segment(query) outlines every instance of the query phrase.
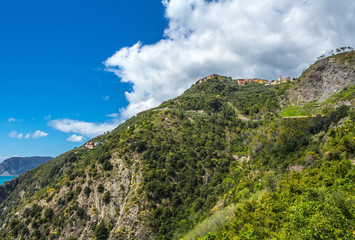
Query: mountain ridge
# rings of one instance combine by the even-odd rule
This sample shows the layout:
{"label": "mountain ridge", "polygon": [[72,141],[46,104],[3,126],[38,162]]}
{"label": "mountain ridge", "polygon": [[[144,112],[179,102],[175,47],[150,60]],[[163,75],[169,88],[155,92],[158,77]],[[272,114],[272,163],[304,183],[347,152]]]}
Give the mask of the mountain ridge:
{"label": "mountain ridge", "polygon": [[[274,86],[267,86],[252,83],[241,86],[228,77],[217,76],[192,86],[179,97],[162,103],[159,107],[138,114],[111,132],[92,139],[102,144],[90,150],[82,146],[61,155],[1,187],[3,199],[0,199],[0,237],[16,239],[199,239],[230,239],[293,238],[319,239],[350,238],[354,230],[354,209],[351,204],[355,187],[351,180],[355,175],[354,166],[350,160],[354,158],[355,140],[354,124],[355,116],[353,105],[347,106],[345,102],[353,102],[355,95],[354,81],[344,87],[340,83],[338,92],[320,103],[314,103],[320,94],[297,106],[293,99],[292,91],[303,85],[302,80]],[[344,61],[338,70],[353,68],[353,63]],[[282,118],[290,115],[305,116],[304,118]],[[352,58],[355,51],[346,53]],[[314,69],[320,73],[326,69]],[[318,77],[310,80],[319,81]]]}
{"label": "mountain ridge", "polygon": [[54,158],[45,156],[44,157],[40,156],[34,156],[32,157],[12,157],[3,161],[0,165],[0,176],[17,176],[22,174],[28,171],[33,169],[41,164],[42,164]]}

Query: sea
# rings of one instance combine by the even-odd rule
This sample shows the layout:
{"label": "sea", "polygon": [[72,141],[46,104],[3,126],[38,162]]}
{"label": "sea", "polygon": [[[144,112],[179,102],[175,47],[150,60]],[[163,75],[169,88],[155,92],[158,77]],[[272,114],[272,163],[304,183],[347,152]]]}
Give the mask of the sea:
{"label": "sea", "polygon": [[0,185],[2,185],[5,181],[9,181],[18,176],[0,176]]}

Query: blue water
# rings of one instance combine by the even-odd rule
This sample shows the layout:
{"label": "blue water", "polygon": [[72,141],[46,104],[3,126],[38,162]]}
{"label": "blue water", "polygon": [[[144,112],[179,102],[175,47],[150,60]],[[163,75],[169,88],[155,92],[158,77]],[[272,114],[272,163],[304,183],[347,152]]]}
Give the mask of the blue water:
{"label": "blue water", "polygon": [[16,176],[0,176],[0,185],[2,185],[5,181],[9,181],[13,179],[14,177],[18,177]]}

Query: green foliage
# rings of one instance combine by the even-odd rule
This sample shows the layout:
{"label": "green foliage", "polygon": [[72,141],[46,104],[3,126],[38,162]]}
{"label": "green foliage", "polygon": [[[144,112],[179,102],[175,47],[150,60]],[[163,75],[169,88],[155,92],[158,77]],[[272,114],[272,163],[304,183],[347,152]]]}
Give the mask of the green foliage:
{"label": "green foliage", "polygon": [[91,188],[87,186],[84,188],[84,193],[88,198],[91,192]]}
{"label": "green foliage", "polygon": [[99,193],[103,193],[105,189],[103,185],[101,184],[99,184],[97,188],[97,190]]}
{"label": "green foliage", "polygon": [[104,221],[102,221],[96,226],[94,234],[97,240],[104,240],[108,239],[109,235],[109,231],[106,226]]}
{"label": "green foliage", "polygon": [[[121,213],[118,198],[125,198],[131,205],[136,204],[140,213],[137,217],[156,239],[180,239],[187,239],[351,239],[354,229],[354,167],[352,162],[355,152],[354,107],[341,106],[335,109],[329,102],[318,104],[313,102],[306,105],[283,109],[279,104],[279,99],[293,83],[274,86],[251,84],[240,86],[230,78],[218,77],[195,85],[181,96],[166,102],[156,109],[140,113],[111,132],[93,139],[103,144],[93,149],[77,148],[19,178],[18,186],[1,207],[0,225],[5,227],[0,232],[0,239],[13,239],[22,234],[35,239],[52,239],[61,237],[61,231],[71,228],[74,221],[78,227],[90,225],[96,239],[107,239],[114,224],[102,221],[95,227],[99,209],[82,202],[82,195],[89,199],[93,186],[102,196],[102,202],[109,207],[115,207],[117,212]],[[132,181],[131,186],[125,186],[120,176],[115,175],[123,165]],[[353,86],[336,95],[337,102],[347,98],[352,99]],[[110,188],[111,184],[103,185],[107,180],[114,181],[120,189],[118,197]],[[277,118],[282,111],[284,116],[309,115],[313,117],[290,119]],[[123,229],[118,238],[133,238],[133,234]],[[45,210],[38,204],[43,198],[48,204]],[[133,180],[134,174],[139,174],[140,182]],[[322,111],[322,118],[313,115]],[[24,198],[19,200],[20,188]],[[14,218],[15,211],[21,213]],[[133,191],[132,186],[139,186]],[[111,162],[115,161],[115,169]]]}
{"label": "green foliage", "polygon": [[41,232],[37,229],[36,229],[32,232],[31,237],[31,239],[41,239],[43,236]]}
{"label": "green foliage", "polygon": [[44,212],[44,217],[46,221],[51,221],[54,215],[54,213],[52,209],[50,208],[46,208]]}
{"label": "green foliage", "polygon": [[355,64],[355,52],[354,50],[352,51],[343,53],[336,56],[335,57],[339,59],[340,59],[340,61],[347,65],[351,65],[354,66]]}
{"label": "green foliage", "polygon": [[86,213],[84,209],[79,207],[76,211],[77,216],[81,219],[84,219],[86,217]]}
{"label": "green foliage", "polygon": [[202,240],[215,240],[216,238],[216,234],[212,233],[208,233],[207,235],[202,238]]}
{"label": "green foliage", "polygon": [[324,151],[325,155],[328,160],[335,160],[348,159],[355,156],[355,128],[353,120],[347,120],[343,125],[335,129],[331,129],[328,131],[329,139],[324,145],[322,150]]}
{"label": "green foliage", "polygon": [[40,205],[36,204],[34,204],[30,207],[32,208],[26,208],[24,211],[24,217],[30,217],[36,219],[40,217],[43,209]]}
{"label": "green foliage", "polygon": [[308,103],[303,106],[292,106],[288,107],[282,111],[282,116],[284,117],[288,117],[303,116],[314,115],[315,113],[315,108],[319,106],[318,105],[315,101]]}
{"label": "green foliage", "polygon": [[110,203],[111,199],[111,195],[109,191],[106,191],[108,192],[104,192],[106,193],[104,194],[102,199],[103,201],[106,205]]}
{"label": "green foliage", "polygon": [[215,112],[226,111],[221,107],[228,101],[244,115],[260,118],[269,113],[275,113],[279,108],[277,96],[279,96],[285,93],[290,84],[283,84],[283,86],[267,86],[260,84],[248,84],[244,86],[239,86],[235,80],[231,80],[227,78],[223,78],[219,79],[213,79],[197,84],[188,90],[181,96],[176,99],[175,102],[169,102],[168,107],[175,107],[177,102],[182,110],[204,110],[208,112]]}
{"label": "green foliage", "polygon": [[234,215],[235,205],[231,205],[227,207],[220,209],[216,207],[212,210],[216,211],[210,216],[195,226],[193,230],[190,231],[184,238],[184,240],[204,239],[210,237],[215,237],[214,231],[215,232],[216,232],[232,219]]}
{"label": "green foliage", "polygon": [[103,164],[103,168],[105,171],[109,171],[113,169],[113,165],[111,164],[109,160],[105,160]]}

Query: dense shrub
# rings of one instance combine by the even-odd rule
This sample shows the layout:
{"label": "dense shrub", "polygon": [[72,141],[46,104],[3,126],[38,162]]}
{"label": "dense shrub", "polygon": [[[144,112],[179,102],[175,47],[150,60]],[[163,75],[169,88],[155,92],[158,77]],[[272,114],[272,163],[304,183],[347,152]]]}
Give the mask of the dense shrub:
{"label": "dense shrub", "polygon": [[109,231],[106,226],[104,221],[102,221],[96,226],[94,234],[97,239],[98,240],[106,240],[109,236]]}
{"label": "dense shrub", "polygon": [[103,201],[106,205],[110,203],[111,197],[111,195],[109,191],[106,191],[108,192],[104,192],[106,193],[104,194],[102,199]]}
{"label": "dense shrub", "polygon": [[87,186],[84,188],[84,193],[88,198],[91,192],[91,188]]}
{"label": "dense shrub", "polygon": [[46,221],[51,221],[54,215],[54,213],[52,209],[50,208],[46,208],[44,212],[44,217]]}
{"label": "dense shrub", "polygon": [[97,188],[97,190],[99,193],[103,193],[105,189],[103,185],[101,184],[99,184]]}
{"label": "dense shrub", "polygon": [[109,160],[105,160],[103,164],[103,169],[106,171],[111,171],[113,168],[113,166]]}

